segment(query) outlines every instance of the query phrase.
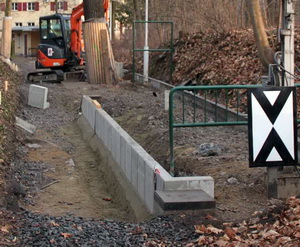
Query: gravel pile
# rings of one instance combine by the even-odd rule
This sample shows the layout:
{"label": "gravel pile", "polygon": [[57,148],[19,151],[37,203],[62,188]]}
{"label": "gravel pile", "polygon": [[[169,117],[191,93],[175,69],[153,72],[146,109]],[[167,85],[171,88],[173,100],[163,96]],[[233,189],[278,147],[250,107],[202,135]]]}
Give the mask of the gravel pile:
{"label": "gravel pile", "polygon": [[176,222],[175,218],[169,216],[157,217],[147,222],[141,223],[129,223],[106,220],[101,221],[91,220],[84,220],[80,217],[65,216],[55,217],[44,215],[40,215],[26,212],[21,215],[20,226],[10,238],[10,240],[15,242],[18,246],[31,247],[36,246],[40,247],[45,246],[97,246],[157,246],[164,244],[167,246],[184,246],[193,240],[197,239],[197,235],[192,227],[188,227]]}

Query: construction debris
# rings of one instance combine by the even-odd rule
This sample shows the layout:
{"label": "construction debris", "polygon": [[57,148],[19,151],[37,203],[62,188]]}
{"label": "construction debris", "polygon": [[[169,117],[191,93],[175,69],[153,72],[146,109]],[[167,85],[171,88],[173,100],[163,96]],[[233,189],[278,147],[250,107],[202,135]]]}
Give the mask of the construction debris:
{"label": "construction debris", "polygon": [[20,127],[31,134],[34,134],[35,130],[36,130],[36,126],[33,125],[22,119],[18,117],[16,117],[16,125]]}

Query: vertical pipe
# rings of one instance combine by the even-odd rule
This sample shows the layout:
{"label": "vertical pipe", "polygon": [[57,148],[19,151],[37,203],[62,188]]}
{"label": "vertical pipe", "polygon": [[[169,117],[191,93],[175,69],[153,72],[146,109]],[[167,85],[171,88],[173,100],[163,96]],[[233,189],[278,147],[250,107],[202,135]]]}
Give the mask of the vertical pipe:
{"label": "vertical pipe", "polygon": [[148,0],[144,0],[146,1],[145,6],[145,38],[144,55],[144,82],[147,83],[148,81],[149,62],[149,58],[148,35],[148,9],[149,5]]}
{"label": "vertical pipe", "polygon": [[171,176],[174,176],[175,167],[174,160],[174,146],[173,125],[173,120],[174,122],[173,115],[173,95],[174,91],[172,90],[171,89],[169,96],[169,133],[170,151],[170,172]]}
{"label": "vertical pipe", "polygon": [[239,91],[237,88],[237,123],[239,120]]}
{"label": "vertical pipe", "polygon": [[133,51],[132,49],[133,55],[132,53],[133,59],[132,57],[133,61],[132,60],[133,68],[133,76],[132,81],[135,82],[135,20],[133,23]]}
{"label": "vertical pipe", "polygon": [[214,90],[215,98],[215,122],[217,122],[217,103],[218,105],[217,101],[218,103],[217,96],[217,90]]}
{"label": "vertical pipe", "polygon": [[283,14],[284,12],[283,21],[283,32],[284,30],[283,39],[283,52],[282,50],[284,69],[288,72],[285,72],[285,76],[286,80],[283,84],[285,86],[294,86],[294,51],[294,43],[295,29],[294,31],[295,15],[294,2],[290,0],[285,0],[284,3],[285,4]]}
{"label": "vertical pipe", "polygon": [[183,90],[182,93],[182,112],[183,116],[182,114],[182,120],[184,124],[185,122],[185,94]]}
{"label": "vertical pipe", "polygon": [[204,99],[205,97],[204,102],[204,122],[207,122],[207,90],[204,90],[205,94],[205,96]]}
{"label": "vertical pipe", "polygon": [[171,54],[170,59],[170,84],[172,84],[173,66],[174,68],[173,61],[173,55],[174,49],[173,45],[174,47],[173,32],[174,32],[173,27],[174,29],[173,24],[173,22],[171,22],[171,39],[170,56]]}
{"label": "vertical pipe", "polygon": [[112,35],[113,29],[112,31],[113,27],[113,11],[112,4],[113,4],[112,0],[110,0],[109,9],[109,37],[111,41],[112,39]]}
{"label": "vertical pipe", "polygon": [[228,91],[226,88],[225,92],[226,96],[226,123],[228,120]]}
{"label": "vertical pipe", "polygon": [[193,115],[193,121],[195,124],[196,120],[196,90],[193,91],[194,97],[193,110],[194,110]]}

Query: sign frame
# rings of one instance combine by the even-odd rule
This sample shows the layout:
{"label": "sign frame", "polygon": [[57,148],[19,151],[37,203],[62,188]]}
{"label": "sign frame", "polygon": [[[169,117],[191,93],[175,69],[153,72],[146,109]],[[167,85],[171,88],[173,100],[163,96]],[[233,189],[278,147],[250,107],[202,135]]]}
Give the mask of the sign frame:
{"label": "sign frame", "polygon": [[[298,136],[297,125],[297,112],[296,87],[262,87],[260,88],[252,88],[247,90],[248,106],[248,123],[249,157],[249,167],[266,167],[289,166],[298,166],[298,145],[297,140]],[[275,126],[277,120],[283,118],[281,115],[282,111],[286,108],[290,110],[287,115],[291,121],[288,126],[292,128],[290,135],[292,140],[287,148],[286,143],[278,133]],[[260,130],[256,132],[258,118],[262,116],[252,111],[254,106],[255,108],[259,103],[259,107],[260,114],[264,113],[263,119],[269,119],[269,127],[263,126],[261,127],[266,129],[266,132]],[[256,138],[257,132],[266,133],[266,139],[263,143],[261,138]],[[266,92],[277,95],[277,98],[273,96],[273,106],[270,102],[266,95]],[[275,148],[275,155],[271,156],[276,158],[276,151],[278,159],[268,160],[274,150]],[[287,108],[291,103],[291,96],[292,98],[292,109]],[[260,144],[255,143],[256,139],[260,139]],[[262,148],[258,150],[257,145]],[[284,127],[280,127],[280,129],[284,129]]]}

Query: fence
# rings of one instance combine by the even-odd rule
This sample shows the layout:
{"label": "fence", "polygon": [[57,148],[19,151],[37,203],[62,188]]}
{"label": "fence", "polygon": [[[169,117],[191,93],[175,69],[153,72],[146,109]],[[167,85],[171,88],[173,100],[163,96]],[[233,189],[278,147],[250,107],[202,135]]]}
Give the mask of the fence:
{"label": "fence", "polygon": [[[263,86],[261,85],[220,85],[216,86],[181,86],[171,89],[169,97],[169,127],[170,149],[170,174],[174,176],[175,165],[174,160],[174,129],[177,128],[200,127],[217,126],[229,126],[246,125],[248,124],[247,117],[247,101],[246,90],[250,88],[258,88]],[[298,89],[300,84],[295,84]],[[176,106],[175,101],[180,102]],[[300,124],[300,118],[296,121]]]}

